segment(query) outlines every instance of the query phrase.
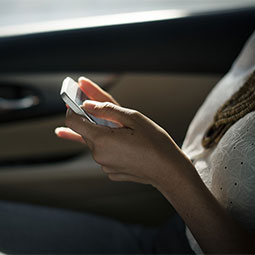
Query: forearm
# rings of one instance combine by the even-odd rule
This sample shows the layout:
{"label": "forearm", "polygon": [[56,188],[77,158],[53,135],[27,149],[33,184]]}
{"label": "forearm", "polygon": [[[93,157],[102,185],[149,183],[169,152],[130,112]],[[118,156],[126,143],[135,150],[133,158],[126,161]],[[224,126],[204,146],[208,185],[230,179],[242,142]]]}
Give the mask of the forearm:
{"label": "forearm", "polygon": [[187,225],[198,242],[200,246],[205,253],[240,253],[249,252],[254,253],[255,249],[250,236],[221,206],[205,185],[188,159],[179,161],[182,162],[175,165],[175,171],[167,171],[176,174],[165,177],[159,180],[157,187],[159,190],[169,201],[175,208]]}

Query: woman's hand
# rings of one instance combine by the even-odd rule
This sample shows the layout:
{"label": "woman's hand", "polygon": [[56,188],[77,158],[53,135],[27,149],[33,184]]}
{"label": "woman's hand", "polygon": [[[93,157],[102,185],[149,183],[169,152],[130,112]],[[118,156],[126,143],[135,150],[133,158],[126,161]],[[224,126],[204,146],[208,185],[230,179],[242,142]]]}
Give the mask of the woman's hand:
{"label": "woman's hand", "polygon": [[183,162],[184,157],[177,145],[173,141],[166,131],[164,130],[155,123],[140,113],[136,111],[121,107],[110,95],[93,82],[85,78],[79,78],[79,87],[85,92],[87,96],[95,101],[86,100],[83,106],[84,110],[96,117],[112,121],[118,124],[120,128],[113,128],[92,124],[83,117],[76,114],[70,109],[67,110],[66,123],[67,127],[57,128],[55,131],[58,137],[80,142],[88,145],[96,162],[101,165],[104,172],[107,173],[111,180],[122,181],[131,181],[149,184],[156,186],[170,175],[172,181],[174,176],[170,168],[175,168],[175,163],[179,161]]}
{"label": "woman's hand", "polygon": [[[115,99],[114,100],[112,96],[102,89],[96,84],[90,80],[84,77],[80,77],[78,81],[78,84],[80,88],[90,99],[101,102],[109,102],[114,104],[119,105]],[[85,144],[85,142],[81,135],[66,127],[62,127],[60,128],[56,128],[55,131],[56,135],[61,138],[67,139],[83,143]]]}
{"label": "woman's hand", "polygon": [[112,121],[119,124],[121,128],[113,128],[92,124],[83,117],[76,114],[70,109],[67,110],[66,124],[69,128],[81,136],[89,147],[96,162],[101,165],[104,172],[108,175],[111,180],[120,181],[131,181],[149,184],[156,186],[160,180],[170,174],[169,169],[173,164],[169,162],[176,162],[178,157],[180,158],[181,152],[167,133],[160,127],[152,121],[140,113],[136,111],[121,107],[109,102],[105,103],[86,100],[83,106],[84,110],[96,117]]}

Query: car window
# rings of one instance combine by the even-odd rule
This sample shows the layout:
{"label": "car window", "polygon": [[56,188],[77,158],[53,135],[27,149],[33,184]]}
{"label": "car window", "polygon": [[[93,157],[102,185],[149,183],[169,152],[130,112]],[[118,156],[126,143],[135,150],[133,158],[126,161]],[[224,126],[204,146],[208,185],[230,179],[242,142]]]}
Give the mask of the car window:
{"label": "car window", "polygon": [[[65,0],[0,0],[0,36],[26,33],[30,30],[30,33],[44,31],[61,30],[65,27],[69,28],[98,26],[120,23],[141,22],[151,20],[166,19],[178,17],[197,12],[211,11],[238,8],[243,7],[254,6],[255,2],[250,0],[213,0],[215,1],[207,0],[138,0],[71,0],[73,1]],[[110,15],[120,15],[125,13],[130,15],[119,16],[115,16],[109,19]],[[61,26],[59,22],[67,19],[68,21]],[[47,27],[41,24],[43,22],[50,22]],[[79,20],[79,18],[90,18],[97,17],[93,19]],[[39,23],[40,25],[33,27],[30,26],[35,23]],[[74,20],[74,24],[70,24],[70,20]],[[28,26],[24,30],[24,24]],[[132,12],[134,16],[130,16]],[[135,17],[134,13],[138,13]]]}
{"label": "car window", "polygon": [[175,9],[189,12],[214,10],[221,9],[242,7],[247,6],[254,5],[254,1],[248,0],[213,0],[215,1],[207,0],[142,0],[71,0],[73,1],[65,0],[0,0],[1,7],[0,10],[0,26],[44,21],[64,19],[79,17],[88,17],[98,15],[106,15],[120,13],[134,12],[158,10]]}

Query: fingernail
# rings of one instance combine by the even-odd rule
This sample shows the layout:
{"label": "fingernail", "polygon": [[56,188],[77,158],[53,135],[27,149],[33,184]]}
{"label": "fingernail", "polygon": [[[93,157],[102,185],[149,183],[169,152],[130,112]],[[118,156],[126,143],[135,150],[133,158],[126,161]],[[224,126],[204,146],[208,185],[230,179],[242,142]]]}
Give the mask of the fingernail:
{"label": "fingernail", "polygon": [[82,81],[83,80],[88,80],[86,77],[82,76],[80,78],[79,76],[78,82]]}
{"label": "fingernail", "polygon": [[57,136],[60,131],[61,131],[61,127],[57,127],[57,129],[56,127],[54,131]]}

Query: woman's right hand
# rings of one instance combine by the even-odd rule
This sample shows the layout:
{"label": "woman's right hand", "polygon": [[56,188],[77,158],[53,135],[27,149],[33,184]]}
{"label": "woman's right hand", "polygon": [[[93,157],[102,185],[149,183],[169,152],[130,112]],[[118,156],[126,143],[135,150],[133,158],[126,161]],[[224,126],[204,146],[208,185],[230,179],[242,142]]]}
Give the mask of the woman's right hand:
{"label": "woman's right hand", "polygon": [[[92,100],[102,102],[109,102],[114,104],[119,105],[117,101],[108,93],[105,91],[99,86],[90,80],[84,77],[80,77],[78,81],[78,84],[81,90]],[[55,131],[56,135],[60,138],[62,138],[80,142],[84,144],[85,142],[81,135],[66,127],[59,127],[55,129]]]}

